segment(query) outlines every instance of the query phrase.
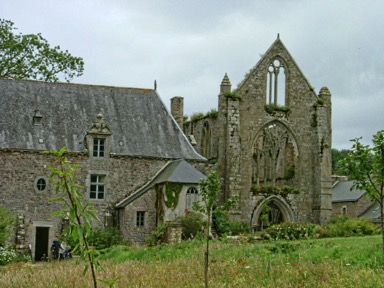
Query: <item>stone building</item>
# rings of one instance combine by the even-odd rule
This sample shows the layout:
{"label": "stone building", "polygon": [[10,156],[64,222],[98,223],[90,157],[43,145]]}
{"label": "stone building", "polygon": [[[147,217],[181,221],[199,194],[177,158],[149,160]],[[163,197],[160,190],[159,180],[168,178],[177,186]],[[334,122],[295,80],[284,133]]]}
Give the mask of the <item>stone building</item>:
{"label": "stone building", "polygon": [[[83,187],[87,201],[91,201],[97,209],[101,223],[95,222],[97,226],[119,225],[125,240],[142,245],[159,223],[165,221],[172,221],[183,214],[192,202],[200,200],[196,188],[200,178],[206,177],[190,164],[197,165],[206,159],[197,154],[168,111],[155,90],[149,89],[125,88],[22,80],[0,79],[0,203],[18,213],[17,248],[21,250],[27,247],[31,247],[33,257],[38,260],[50,253],[49,248],[55,235],[60,235],[69,219],[53,218],[51,214],[61,208],[61,203],[49,201],[55,194],[55,188],[50,185],[48,168],[52,163],[53,157],[41,152],[48,150],[59,150],[65,145],[69,151],[68,156],[73,163],[79,164],[78,181]],[[179,230],[173,225],[175,231],[176,235]]]}
{"label": "stone building", "polygon": [[380,206],[378,202],[371,199],[368,194],[367,191],[358,189],[352,189],[354,181],[348,181],[347,176],[336,176],[335,182],[332,188],[332,205],[333,215],[345,215],[349,217],[356,218],[364,218],[369,219],[375,222],[379,222],[380,218]]}
{"label": "stone building", "polygon": [[62,206],[49,200],[55,195],[49,179],[52,156],[41,153],[46,150],[58,150],[66,146],[70,160],[79,165],[78,178],[86,196],[97,208],[101,222],[94,224],[106,227],[112,225],[120,227],[123,238],[141,246],[161,222],[171,223],[168,239],[179,239],[180,230],[175,220],[192,207],[192,203],[200,200],[197,188],[198,181],[216,169],[223,178],[223,200],[234,195],[239,196],[238,206],[232,211],[232,217],[246,221],[257,229],[279,222],[311,222],[325,224],[332,214],[331,147],[331,93],[324,86],[317,95],[279,38],[278,38],[236,89],[232,89],[230,78],[226,74],[220,86],[218,110],[184,124],[183,97],[176,97],[171,100],[172,117],[160,99],[155,89],[125,88],[22,80],[0,79],[0,203],[18,213],[17,248],[22,249],[30,245],[34,258],[38,260],[49,253],[49,247],[55,235],[61,233],[68,220],[50,216]]}
{"label": "stone building", "polygon": [[[329,222],[332,210],[331,149],[332,130],[331,125],[331,94],[327,87],[321,88],[318,95],[314,90],[278,36],[272,45],[245,77],[236,89],[232,89],[230,79],[226,73],[221,83],[217,113],[211,111],[203,117],[182,123],[184,132],[198,151],[209,160],[205,171],[217,170],[223,178],[223,200],[235,194],[240,198],[238,208],[231,212],[233,217],[251,223],[257,230],[262,226],[288,221],[297,222],[310,222],[322,224]],[[177,97],[172,100],[172,113],[176,119],[183,119],[182,98]]]}

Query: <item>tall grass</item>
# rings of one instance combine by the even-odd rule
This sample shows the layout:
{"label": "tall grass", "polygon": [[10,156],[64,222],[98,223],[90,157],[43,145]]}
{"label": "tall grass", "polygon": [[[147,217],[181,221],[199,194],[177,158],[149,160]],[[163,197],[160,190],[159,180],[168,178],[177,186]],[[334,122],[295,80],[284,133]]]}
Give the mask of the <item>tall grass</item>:
{"label": "tall grass", "polygon": [[[212,241],[210,268],[210,287],[384,287],[384,277],[380,246],[381,242],[380,236],[370,236],[366,237],[334,238],[294,241],[258,242],[253,243],[237,241]],[[111,279],[120,275],[124,276],[115,287],[204,287],[204,245],[197,241],[187,241],[179,245],[144,248],[136,248],[124,246],[116,246],[103,250],[102,261],[104,269],[97,274],[100,278]],[[73,261],[62,261],[31,264],[15,263],[3,267],[0,271],[0,287],[92,287],[92,282],[89,276],[82,277],[82,266]]]}

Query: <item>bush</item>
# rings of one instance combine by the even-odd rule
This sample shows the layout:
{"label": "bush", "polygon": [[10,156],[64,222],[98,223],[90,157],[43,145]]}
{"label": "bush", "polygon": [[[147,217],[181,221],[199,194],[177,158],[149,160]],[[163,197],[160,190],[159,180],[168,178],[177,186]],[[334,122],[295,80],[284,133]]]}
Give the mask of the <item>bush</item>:
{"label": "bush", "polygon": [[10,236],[14,234],[14,233],[16,218],[15,214],[11,211],[4,207],[4,206],[0,205],[0,246],[5,246]]}
{"label": "bush", "polygon": [[215,229],[218,235],[220,236],[224,234],[228,234],[230,231],[230,225],[229,214],[228,212],[221,209],[217,209],[213,211],[212,216],[213,226]]}
{"label": "bush", "polygon": [[297,240],[302,239],[315,238],[319,237],[318,230],[320,226],[313,224],[295,223],[288,222],[280,224],[274,225],[262,231],[262,235],[264,239],[279,240]]}
{"label": "bush", "polygon": [[14,250],[7,249],[3,247],[0,247],[0,266],[6,265],[7,264],[13,261],[17,258],[17,255]]}
{"label": "bush", "polygon": [[95,248],[99,250],[102,249],[107,248],[113,245],[123,244],[122,243],[123,241],[119,229],[115,227],[110,227],[106,228],[95,228],[89,238],[89,241],[90,245],[95,246]]}
{"label": "bush", "polygon": [[329,224],[324,227],[323,237],[343,237],[358,236],[373,235],[380,234],[380,228],[373,223],[369,219],[357,218],[350,218],[344,215],[340,215],[333,218]]}
{"label": "bush", "polygon": [[236,235],[247,234],[251,232],[251,228],[248,222],[235,220],[229,222],[229,231],[232,235]]}
{"label": "bush", "polygon": [[164,237],[167,230],[167,226],[165,223],[161,223],[151,234],[151,237],[146,240],[148,246],[155,246],[160,244],[164,242]]}
{"label": "bush", "polygon": [[189,212],[184,216],[180,218],[181,223],[182,227],[182,239],[189,239],[193,238],[201,232],[204,225],[204,221],[203,216],[201,213],[190,211],[192,212]]}

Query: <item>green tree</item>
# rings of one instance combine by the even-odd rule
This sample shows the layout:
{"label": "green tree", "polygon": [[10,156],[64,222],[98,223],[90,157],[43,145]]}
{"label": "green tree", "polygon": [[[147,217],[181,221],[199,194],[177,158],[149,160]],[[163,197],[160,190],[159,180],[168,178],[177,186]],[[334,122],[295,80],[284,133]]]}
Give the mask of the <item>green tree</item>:
{"label": "green tree", "polygon": [[14,234],[14,230],[15,226],[16,218],[15,214],[4,206],[0,205],[0,246],[5,246],[11,235]]}
{"label": "green tree", "polygon": [[345,168],[354,179],[354,183],[351,189],[356,189],[365,190],[372,201],[378,201],[380,208],[380,218],[382,237],[382,246],[383,258],[384,256],[384,227],[383,208],[384,186],[384,130],[382,130],[373,135],[373,146],[365,145],[361,144],[361,137],[350,140],[354,143],[350,152],[346,158],[342,162]]}
{"label": "green tree", "polygon": [[72,56],[67,50],[62,51],[59,46],[51,47],[48,42],[40,33],[36,34],[28,34],[24,35],[20,33],[16,34],[16,29],[13,22],[0,18],[0,78],[29,79],[41,80],[51,82],[57,82],[61,78],[68,82],[74,78],[82,75],[84,70],[84,62],[82,58]]}
{"label": "green tree", "polygon": [[346,174],[348,174],[348,173],[341,164],[341,161],[347,157],[350,151],[351,150],[345,149],[338,150],[334,148],[332,148],[332,174],[336,175],[340,175],[351,176]]}
{"label": "green tree", "polygon": [[217,172],[213,172],[205,179],[201,179],[199,185],[201,198],[202,202],[195,202],[193,208],[195,210],[205,214],[206,216],[206,225],[205,229],[206,233],[206,249],[205,254],[204,265],[205,287],[208,288],[208,277],[209,255],[209,240],[213,238],[211,233],[212,219],[212,213],[214,208],[219,209],[228,210],[235,205],[238,197],[230,197],[223,205],[218,205],[220,199],[221,187],[221,181],[220,177]]}
{"label": "green tree", "polygon": [[77,184],[76,173],[78,166],[71,163],[65,155],[68,152],[65,146],[59,151],[51,151],[46,153],[56,156],[54,165],[49,168],[51,172],[50,178],[52,183],[56,185],[56,192],[57,196],[51,200],[55,201],[59,201],[63,203],[63,209],[53,213],[53,216],[57,216],[63,218],[69,216],[70,220],[65,232],[68,234],[77,245],[75,246],[74,251],[79,250],[81,258],[87,260],[87,262],[83,274],[85,274],[89,268],[91,268],[93,283],[95,288],[97,287],[97,281],[95,268],[100,267],[100,264],[97,259],[98,251],[90,249],[89,238],[92,231],[92,223],[93,219],[99,220],[94,206],[89,202],[85,200],[85,197],[80,185]]}

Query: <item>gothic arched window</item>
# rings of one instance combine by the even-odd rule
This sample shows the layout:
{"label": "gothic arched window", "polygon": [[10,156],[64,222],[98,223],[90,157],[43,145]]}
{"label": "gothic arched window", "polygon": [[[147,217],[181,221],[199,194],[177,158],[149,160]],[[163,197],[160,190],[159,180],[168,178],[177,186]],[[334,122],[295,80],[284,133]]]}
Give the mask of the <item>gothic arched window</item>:
{"label": "gothic arched window", "polygon": [[211,130],[208,122],[205,122],[203,126],[201,140],[201,153],[204,157],[209,158],[211,155]]}
{"label": "gothic arched window", "polygon": [[193,203],[199,201],[199,193],[197,188],[193,186],[189,188],[188,189],[186,193],[186,210],[192,210],[193,206]]}
{"label": "gothic arched window", "polygon": [[286,95],[286,73],[283,62],[278,59],[274,59],[270,64],[268,68],[267,81],[267,87],[266,92],[267,90],[266,105],[270,104],[284,106],[286,105],[285,101]]}

